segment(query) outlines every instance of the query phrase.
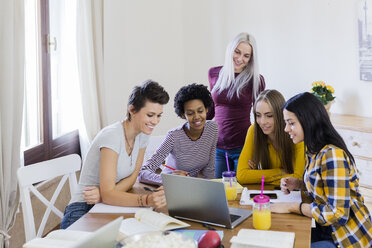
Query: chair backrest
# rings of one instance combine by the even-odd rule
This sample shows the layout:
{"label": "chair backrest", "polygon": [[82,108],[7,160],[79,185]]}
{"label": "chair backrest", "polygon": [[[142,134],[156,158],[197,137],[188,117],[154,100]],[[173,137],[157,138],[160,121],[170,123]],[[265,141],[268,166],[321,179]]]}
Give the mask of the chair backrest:
{"label": "chair backrest", "polygon": [[[62,157],[37,163],[19,168],[17,172],[18,182],[20,189],[22,207],[26,238],[26,242],[36,237],[41,237],[43,233],[46,223],[51,212],[52,211],[62,219],[64,214],[58,209],[54,205],[67,179],[69,179],[69,182],[71,197],[77,186],[76,171],[79,171],[81,167],[81,160],[80,156],[76,154],[73,154]],[[36,188],[33,184],[52,179],[59,176],[63,176],[56,189],[50,201],[47,200]],[[31,191],[41,202],[47,206],[47,207],[36,235],[34,218],[30,195]]]}
{"label": "chair backrest", "polygon": [[157,136],[150,136],[149,141],[149,142],[146,149],[143,163],[144,163],[151,157],[153,153],[155,153],[158,148],[162,143],[166,136],[164,135],[161,135]]}

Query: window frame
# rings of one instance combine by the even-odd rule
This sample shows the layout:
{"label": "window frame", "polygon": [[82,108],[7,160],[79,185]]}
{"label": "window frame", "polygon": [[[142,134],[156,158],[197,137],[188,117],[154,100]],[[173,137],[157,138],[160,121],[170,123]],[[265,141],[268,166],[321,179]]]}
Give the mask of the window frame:
{"label": "window frame", "polygon": [[75,130],[54,139],[53,138],[52,106],[51,91],[51,79],[50,56],[48,52],[48,37],[50,28],[49,21],[49,0],[40,0],[40,18],[41,52],[41,128],[41,144],[35,146],[24,151],[24,164],[27,165],[55,158],[75,153],[81,155],[79,137],[79,131]]}

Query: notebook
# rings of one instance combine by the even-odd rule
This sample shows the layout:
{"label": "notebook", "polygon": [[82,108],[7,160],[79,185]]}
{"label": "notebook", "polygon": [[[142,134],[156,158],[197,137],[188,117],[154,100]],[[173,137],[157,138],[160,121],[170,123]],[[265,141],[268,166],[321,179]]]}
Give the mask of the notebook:
{"label": "notebook", "polygon": [[23,248],[89,248],[93,247],[108,248],[113,248],[115,244],[119,229],[121,223],[123,218],[121,216],[115,220],[107,224],[94,232],[79,231],[73,230],[66,230],[62,229],[53,231],[49,233],[46,237],[42,238],[35,238],[23,245]]}
{"label": "notebook", "polygon": [[90,235],[80,240],[73,246],[71,247],[76,248],[89,248],[93,247],[108,248],[113,248],[116,242],[116,239],[118,235],[119,229],[123,219],[123,217],[118,217],[118,218],[102,227],[97,230]]}
{"label": "notebook", "polygon": [[[242,193],[243,189],[243,186],[237,182],[237,193]],[[215,181],[222,182],[222,178],[217,178],[219,179],[212,179],[210,180]]]}
{"label": "notebook", "polygon": [[170,174],[161,174],[166,198],[169,215],[178,218],[198,222],[214,225],[227,228],[233,228],[249,217],[252,213],[250,210],[237,208],[229,208],[223,183],[200,178],[189,177]]}
{"label": "notebook", "polygon": [[232,243],[231,248],[294,248],[295,233],[291,232],[271,231],[264,230],[246,229],[242,229],[238,232],[237,236],[233,236],[230,242]]}

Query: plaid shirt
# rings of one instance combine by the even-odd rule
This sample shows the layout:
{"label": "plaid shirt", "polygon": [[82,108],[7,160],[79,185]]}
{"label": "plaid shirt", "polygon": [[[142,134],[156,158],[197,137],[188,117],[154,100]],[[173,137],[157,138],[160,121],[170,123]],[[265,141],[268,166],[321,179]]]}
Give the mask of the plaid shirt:
{"label": "plaid shirt", "polygon": [[371,217],[367,208],[364,204],[364,200],[359,191],[359,181],[355,165],[349,158],[347,154],[341,149],[332,145],[327,145],[322,148],[318,154],[307,156],[305,172],[304,173],[304,181],[309,194],[312,198],[311,208],[312,214],[316,222],[324,226],[331,226],[333,231],[332,236],[336,244],[342,247],[372,247],[372,230]]}

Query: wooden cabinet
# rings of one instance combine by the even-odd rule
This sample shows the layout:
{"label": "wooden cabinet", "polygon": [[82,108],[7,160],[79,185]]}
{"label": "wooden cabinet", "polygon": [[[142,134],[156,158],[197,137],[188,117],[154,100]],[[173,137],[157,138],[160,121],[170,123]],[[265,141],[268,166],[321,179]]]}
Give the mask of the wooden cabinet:
{"label": "wooden cabinet", "polygon": [[355,116],[351,115],[331,114],[331,120],[334,126],[344,140],[348,148],[353,155],[355,159],[357,168],[359,173],[360,183],[360,191],[364,198],[367,206],[371,213],[372,210],[372,118]]}

